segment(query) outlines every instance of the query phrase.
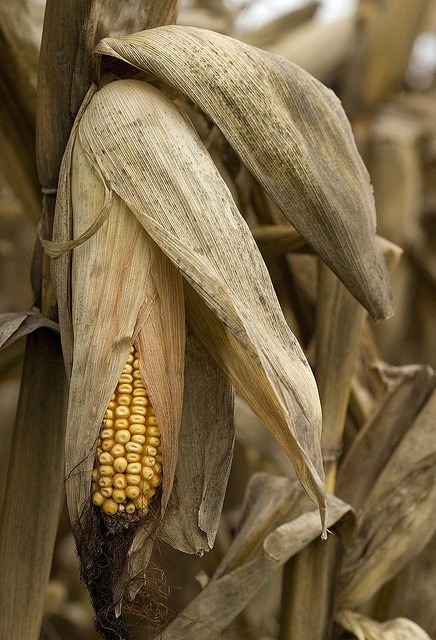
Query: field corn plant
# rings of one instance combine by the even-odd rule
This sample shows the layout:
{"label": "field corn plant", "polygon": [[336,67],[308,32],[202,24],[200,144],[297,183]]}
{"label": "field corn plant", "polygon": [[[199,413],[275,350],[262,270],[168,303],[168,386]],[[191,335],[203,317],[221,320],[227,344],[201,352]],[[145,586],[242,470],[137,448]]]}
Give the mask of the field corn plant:
{"label": "field corn plant", "polygon": [[[2,587],[7,595],[1,619],[2,636],[21,638],[51,637],[42,616],[65,487],[68,516],[84,583],[92,603],[96,630],[104,638],[210,639],[246,637],[242,622],[251,627],[250,607],[266,584],[280,584],[280,606],[275,629],[252,631],[250,636],[322,640],[430,638],[417,622],[398,615],[386,620],[377,610],[377,597],[413,559],[431,547],[435,529],[434,371],[426,365],[388,365],[378,356],[367,315],[378,321],[390,317],[393,311],[389,272],[396,270],[402,249],[376,234],[376,209],[369,176],[356,144],[350,123],[336,95],[312,75],[284,57],[220,32],[177,23],[178,1],[47,1],[36,90],[15,88],[21,114],[36,112],[36,130],[31,127],[42,194],[38,239],[32,263],[33,310],[2,314],[0,340],[5,348],[28,333],[19,403],[2,512]],[[175,567],[165,566],[165,549],[194,569],[203,557],[202,590],[165,606],[165,576],[171,590]],[[2,47],[13,41],[9,73],[31,63],[29,53],[18,47],[17,11],[0,6]],[[344,82],[343,93],[354,115],[353,86]],[[26,198],[34,203],[33,176],[28,171]],[[234,525],[227,506],[240,492]],[[18,612],[23,593],[29,605],[25,617]],[[36,484],[23,483],[23,463]],[[313,10],[298,14],[297,22],[309,19]],[[24,464],[17,456],[25,448]]]}

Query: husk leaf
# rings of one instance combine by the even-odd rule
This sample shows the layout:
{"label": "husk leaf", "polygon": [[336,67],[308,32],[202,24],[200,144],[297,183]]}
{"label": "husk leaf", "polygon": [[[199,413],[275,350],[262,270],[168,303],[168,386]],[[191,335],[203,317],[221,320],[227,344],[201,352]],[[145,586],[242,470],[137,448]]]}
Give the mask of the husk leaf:
{"label": "husk leaf", "polygon": [[[74,523],[90,496],[90,481],[96,441],[104,413],[134,340],[140,353],[147,354],[141,360],[140,370],[147,384],[165,444],[164,463],[166,467],[163,496],[164,504],[168,499],[177,456],[177,436],[180,420],[183,377],[184,311],[180,275],[147,235],[121,199],[114,195],[108,218],[96,233],[73,251],[71,273],[72,363],[66,445],[67,492],[71,518]],[[88,229],[103,209],[106,196],[103,185],[77,140],[72,153],[71,178],[71,195],[74,231],[76,237]],[[60,197],[57,214],[61,222],[65,214]],[[57,282],[65,276],[64,272],[57,273],[55,258],[53,270]],[[54,239],[64,240],[57,235],[56,219]]]}
{"label": "husk leaf", "polygon": [[109,38],[100,42],[96,50],[101,55],[113,56],[151,73],[184,93],[216,123],[247,166],[297,229],[376,319],[387,317],[392,311],[390,288],[384,263],[374,243],[375,225],[375,208],[367,172],[356,148],[349,123],[335,95],[297,66],[277,56],[262,51],[225,36],[202,29],[176,26],[169,26],[141,32],[117,40]]}
{"label": "husk leaf", "polygon": [[[320,433],[320,408],[314,379],[303,353],[284,320],[267,271],[249,229],[236,208],[229,191],[195,132],[173,103],[160,92],[144,82],[129,80],[110,83],[95,95],[86,111],[78,128],[80,142],[110,189],[116,192],[131,210],[144,228],[178,268],[211,310],[212,323],[228,333],[233,352],[227,352],[226,358],[242,352],[247,369],[240,367],[236,387],[247,395],[247,389],[251,389],[251,399],[282,446],[298,470],[300,479],[311,497],[324,509],[323,473],[319,447]],[[255,398],[257,387],[249,380],[254,369],[258,380],[266,384],[265,400],[276,419],[269,417],[265,408],[260,409]],[[214,344],[206,340],[203,345],[229,375],[229,361],[222,361]],[[194,331],[198,340],[204,332]]]}
{"label": "husk leaf", "polygon": [[185,379],[182,421],[179,437],[179,452],[173,489],[159,532],[159,537],[175,548],[185,552],[202,554],[212,548],[219,522],[233,455],[234,433],[234,414],[233,390],[227,379],[192,335],[188,332],[185,355]]}

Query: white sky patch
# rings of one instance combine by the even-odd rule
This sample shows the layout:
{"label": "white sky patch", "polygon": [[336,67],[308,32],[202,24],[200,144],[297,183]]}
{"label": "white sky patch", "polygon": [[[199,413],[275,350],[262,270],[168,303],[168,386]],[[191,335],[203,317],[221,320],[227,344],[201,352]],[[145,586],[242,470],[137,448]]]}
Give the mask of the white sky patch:
{"label": "white sky patch", "polygon": [[[248,29],[255,28],[278,17],[307,4],[307,0],[253,0],[243,12],[240,17],[238,26],[242,29]],[[345,16],[354,10],[358,0],[322,0],[316,18],[323,22],[328,22],[333,21]],[[244,0],[227,0],[228,4],[232,7],[244,4]]]}

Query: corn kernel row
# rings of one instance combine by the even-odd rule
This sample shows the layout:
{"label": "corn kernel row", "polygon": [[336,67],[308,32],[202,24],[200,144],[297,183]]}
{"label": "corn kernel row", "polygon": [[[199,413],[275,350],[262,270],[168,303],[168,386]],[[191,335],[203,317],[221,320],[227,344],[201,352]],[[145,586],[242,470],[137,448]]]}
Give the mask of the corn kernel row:
{"label": "corn kernel row", "polygon": [[160,432],[154,411],[139,371],[139,353],[132,347],[126,364],[105,413],[100,431],[92,477],[92,502],[107,515],[127,514],[145,516],[148,512],[150,503],[162,479],[162,461]]}

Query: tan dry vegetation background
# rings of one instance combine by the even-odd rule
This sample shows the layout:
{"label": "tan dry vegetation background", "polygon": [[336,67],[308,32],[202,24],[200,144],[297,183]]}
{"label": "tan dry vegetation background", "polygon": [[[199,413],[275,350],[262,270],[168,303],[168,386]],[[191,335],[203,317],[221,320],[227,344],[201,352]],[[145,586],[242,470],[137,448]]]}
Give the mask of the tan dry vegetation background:
{"label": "tan dry vegetation background", "polygon": [[[369,419],[401,374],[412,379],[414,373],[401,367],[422,364],[436,368],[436,68],[419,66],[419,57],[410,58],[414,42],[424,37],[436,63],[436,1],[391,0],[385,3],[374,0],[362,0],[355,13],[326,25],[316,20],[317,2],[306,2],[301,8],[257,30],[236,33],[242,40],[292,59],[337,92],[352,123],[358,146],[372,179],[378,215],[378,234],[402,248],[404,255],[392,274],[396,315],[378,326],[366,319],[358,353],[344,439],[346,452],[365,420]],[[167,604],[171,615],[182,610],[199,591],[225,554],[237,525],[246,485],[254,472],[288,473],[288,462],[242,401],[238,403],[236,452],[220,530],[215,549],[203,558],[184,556],[163,545],[156,553],[155,564],[163,567],[172,592]],[[286,237],[280,250],[275,236],[268,235],[271,225],[283,225],[282,217],[271,204],[266,203],[264,220],[249,206],[246,215],[266,260],[288,322],[310,357],[314,358],[316,311],[321,303],[317,297],[317,267],[314,255],[286,252]],[[29,273],[36,232],[35,222],[23,203],[19,189],[13,190],[8,174],[9,166],[0,154],[0,312],[27,310],[32,304]],[[62,516],[48,590],[41,640],[91,640],[98,637],[92,627],[92,610],[78,576],[77,562],[66,513]],[[422,626],[431,638],[436,638],[434,598],[436,591],[435,538],[361,608],[361,612],[381,621],[407,616]],[[273,576],[223,636],[231,640],[288,638],[281,574]],[[1,502],[17,402],[24,345],[23,339],[0,353],[0,473],[0,498]],[[179,23],[197,25],[234,35],[238,11],[217,0],[192,2],[181,10]],[[34,24],[42,25],[43,4],[28,2]],[[392,405],[396,413],[403,411],[413,395],[402,397]],[[148,638],[138,619],[134,637]],[[295,576],[299,567],[287,566],[284,571]],[[384,370],[383,362],[396,367]]]}

